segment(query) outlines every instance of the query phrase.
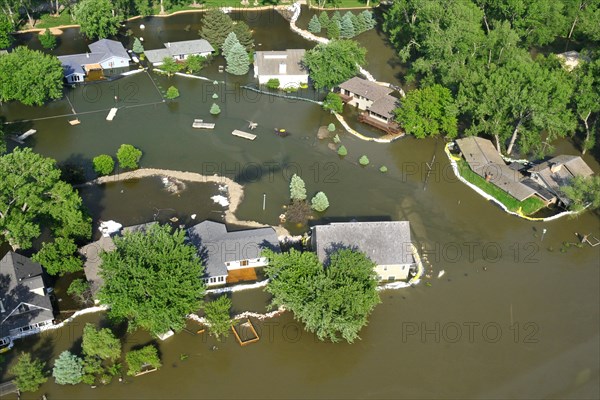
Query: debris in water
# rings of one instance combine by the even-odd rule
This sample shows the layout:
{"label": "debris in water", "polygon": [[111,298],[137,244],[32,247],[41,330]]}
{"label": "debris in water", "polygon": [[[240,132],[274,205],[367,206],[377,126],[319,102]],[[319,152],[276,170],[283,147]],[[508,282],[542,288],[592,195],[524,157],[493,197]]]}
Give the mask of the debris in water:
{"label": "debris in water", "polygon": [[227,198],[227,197],[220,195],[216,195],[211,197],[212,200],[222,206],[225,207],[229,206],[229,201]]}
{"label": "debris in water", "polygon": [[443,271],[442,269],[440,272],[439,270],[438,277],[439,278],[441,278],[445,273],[444,269]]}
{"label": "debris in water", "polygon": [[196,216],[196,214],[192,214],[191,217],[191,219],[195,220]]}
{"label": "debris in water", "polygon": [[108,220],[110,221],[101,221],[99,229],[100,231],[104,237],[108,237],[112,234],[117,232],[122,228],[122,224],[112,220]]}

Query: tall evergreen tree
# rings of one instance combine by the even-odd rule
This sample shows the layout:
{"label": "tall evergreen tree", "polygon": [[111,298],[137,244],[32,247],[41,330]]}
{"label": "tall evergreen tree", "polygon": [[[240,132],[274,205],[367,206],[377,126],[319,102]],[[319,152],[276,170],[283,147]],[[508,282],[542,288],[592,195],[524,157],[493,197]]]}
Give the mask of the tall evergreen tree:
{"label": "tall evergreen tree", "polygon": [[322,28],[324,28],[328,26],[330,21],[329,17],[326,11],[322,11],[319,16],[318,18]]}
{"label": "tall evergreen tree", "polygon": [[350,12],[346,13],[342,19],[340,29],[340,37],[345,38],[350,38],[354,37],[356,33],[355,28],[352,21],[352,15]]}
{"label": "tall evergreen tree", "polygon": [[233,22],[229,16],[218,9],[212,9],[205,14],[202,20],[202,27],[199,32],[200,36],[205,39],[216,49],[221,49],[227,36],[233,29]]}
{"label": "tall evergreen tree", "polygon": [[320,21],[316,14],[314,14],[309,22],[308,26],[308,30],[312,33],[316,34],[321,32],[322,28]]}
{"label": "tall evergreen tree", "polygon": [[244,21],[239,21],[233,25],[233,31],[236,35],[237,38],[240,44],[249,52],[254,48],[254,40],[252,34],[252,32],[249,27]]}
{"label": "tall evergreen tree", "polygon": [[373,13],[369,10],[364,10],[361,14],[365,22],[366,26],[366,30],[372,29],[375,27],[376,23],[375,18],[374,20]]}
{"label": "tall evergreen tree", "polygon": [[331,20],[328,26],[327,30],[327,34],[328,38],[332,39],[336,39],[340,38],[341,30],[341,25],[340,21],[335,20]]}
{"label": "tall evergreen tree", "polygon": [[232,46],[226,59],[227,64],[226,71],[234,75],[244,75],[248,73],[249,69],[249,58],[248,54],[244,48],[241,44],[237,43]]}
{"label": "tall evergreen tree", "polygon": [[240,44],[235,33],[234,32],[230,32],[224,42],[222,48],[222,54],[225,58],[228,56],[229,52],[234,45],[236,44]]}
{"label": "tall evergreen tree", "polygon": [[12,43],[13,39],[11,34],[14,29],[14,25],[12,19],[7,15],[3,13],[0,13],[0,49],[4,49],[9,47]]}

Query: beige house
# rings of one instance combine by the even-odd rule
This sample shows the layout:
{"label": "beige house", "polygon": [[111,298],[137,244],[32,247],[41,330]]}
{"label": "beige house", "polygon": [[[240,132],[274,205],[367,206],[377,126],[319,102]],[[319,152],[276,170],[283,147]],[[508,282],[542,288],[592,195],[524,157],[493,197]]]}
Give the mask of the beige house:
{"label": "beige house", "polygon": [[333,223],[326,225],[319,225],[312,227],[311,244],[321,262],[327,263],[331,253],[344,248],[356,249],[364,253],[376,264],[375,271],[380,281],[408,280],[415,269],[415,262],[411,248],[410,225],[408,221],[379,221],[375,222],[351,222]]}
{"label": "beige house", "polygon": [[261,85],[265,84],[272,79],[278,79],[280,83],[281,88],[297,87],[308,83],[308,72],[302,63],[303,58],[305,53],[305,49],[290,49],[283,51],[256,51],[254,57],[254,77],[258,79]]}

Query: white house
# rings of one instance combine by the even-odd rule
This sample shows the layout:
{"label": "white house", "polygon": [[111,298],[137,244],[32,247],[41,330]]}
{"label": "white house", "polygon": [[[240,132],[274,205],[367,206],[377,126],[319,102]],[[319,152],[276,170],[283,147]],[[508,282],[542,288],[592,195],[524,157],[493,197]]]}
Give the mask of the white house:
{"label": "white house", "polygon": [[302,62],[305,53],[305,49],[290,49],[283,51],[256,51],[254,57],[254,77],[259,79],[259,84],[265,84],[271,79],[278,79],[282,88],[291,87],[297,87],[308,83],[308,71],[304,66]]}
{"label": "white house", "polygon": [[312,227],[311,244],[321,262],[327,263],[331,253],[341,249],[349,248],[363,252],[376,264],[375,271],[380,281],[408,280],[415,267],[415,261],[413,256],[410,232],[410,226],[408,221],[378,221],[376,222],[352,222],[332,223],[328,225],[319,225]]}
{"label": "white house", "polygon": [[89,78],[102,79],[104,70],[119,68],[124,68],[129,66],[130,58],[127,52],[121,43],[117,41],[106,39],[102,39],[89,45],[90,52],[78,54],[62,56],[58,57],[62,64],[65,78],[68,83],[76,83],[83,82]]}
{"label": "white house", "polygon": [[51,301],[44,284],[41,265],[22,255],[9,251],[0,261],[0,337],[3,343],[7,343],[12,339],[27,335],[35,332],[39,332],[41,327],[53,324],[54,315]]}
{"label": "white house", "polygon": [[187,230],[189,240],[196,247],[205,267],[205,274],[202,278],[208,286],[222,285],[226,283],[232,271],[240,271],[267,266],[269,260],[261,256],[262,250],[267,249],[279,252],[279,244],[275,230],[270,227],[228,232],[224,224],[211,221],[204,221],[192,227]]}
{"label": "white house", "polygon": [[191,55],[196,55],[206,57],[213,53],[214,49],[206,39],[198,39],[196,40],[192,40],[164,43],[165,48],[152,50],[146,50],[144,53],[149,62],[150,62],[155,66],[159,66],[163,64],[164,58],[170,57],[177,61],[182,61],[187,59]]}

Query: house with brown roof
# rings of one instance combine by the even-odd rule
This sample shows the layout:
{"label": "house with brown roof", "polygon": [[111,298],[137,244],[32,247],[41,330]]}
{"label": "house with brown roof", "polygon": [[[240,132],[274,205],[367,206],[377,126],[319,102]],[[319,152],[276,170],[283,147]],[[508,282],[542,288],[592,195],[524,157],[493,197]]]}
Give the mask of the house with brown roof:
{"label": "house with brown roof", "polygon": [[363,122],[390,133],[400,133],[399,128],[394,119],[395,115],[394,110],[400,106],[399,99],[390,95],[394,90],[388,87],[358,77],[354,77],[339,85],[337,90],[339,95],[343,102],[364,111],[359,117],[359,121]]}
{"label": "house with brown roof", "polygon": [[569,155],[559,155],[532,167],[528,170],[532,180],[555,195],[558,200],[566,207],[570,205],[570,199],[561,192],[561,187],[569,185],[569,182],[576,176],[588,177],[594,174],[593,170],[589,167],[581,157]]}
{"label": "house with brown roof", "polygon": [[305,49],[288,49],[283,51],[256,51],[254,55],[254,77],[258,79],[261,85],[265,84],[272,79],[277,79],[280,83],[281,88],[298,87],[308,83],[308,71],[303,64],[302,60],[305,54]]}

